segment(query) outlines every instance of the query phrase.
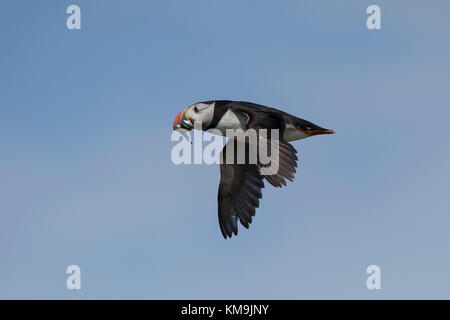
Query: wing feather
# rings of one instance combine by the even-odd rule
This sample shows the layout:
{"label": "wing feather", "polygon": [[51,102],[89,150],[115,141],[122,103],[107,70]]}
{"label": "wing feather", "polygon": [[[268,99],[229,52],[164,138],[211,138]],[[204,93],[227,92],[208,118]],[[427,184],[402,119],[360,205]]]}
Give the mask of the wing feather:
{"label": "wing feather", "polygon": [[[255,209],[259,207],[259,202],[262,197],[261,189],[264,188],[264,178],[275,187],[287,186],[286,180],[293,181],[297,166],[297,152],[291,144],[280,138],[277,151],[274,155],[268,154],[271,161],[275,161],[278,165],[271,169],[271,163],[263,164],[258,157],[258,164],[252,164],[248,163],[249,144],[245,144],[246,156],[246,162],[242,164],[237,164],[237,155],[238,145],[243,143],[235,140],[233,144],[235,148],[233,164],[226,162],[227,147],[231,147],[229,141],[222,150],[220,168],[221,176],[218,195],[218,215],[220,228],[224,238],[231,237],[238,234],[237,219],[247,229],[255,215]],[[248,117],[247,128],[257,129],[258,135],[258,147],[265,146],[266,150],[271,150],[272,142],[270,133],[266,139],[259,134],[259,129],[279,129],[279,137],[283,137],[285,126],[282,118],[283,114],[278,114],[270,108],[270,112],[258,110],[247,104],[239,103],[233,103],[231,107],[234,112],[242,112]],[[255,112],[263,112],[265,117],[257,116]]]}
{"label": "wing feather", "polygon": [[[261,174],[257,164],[236,164],[236,152],[234,152],[235,159],[233,164],[226,163],[226,149],[229,144],[227,143],[222,151],[222,162],[220,166],[221,177],[219,186],[218,199],[218,215],[220,228],[224,238],[231,237],[238,234],[237,220],[239,220],[244,227],[248,228],[255,213],[255,208],[259,206],[259,201],[262,197],[261,189],[264,188],[263,176]],[[233,144],[237,146],[238,142]]]}

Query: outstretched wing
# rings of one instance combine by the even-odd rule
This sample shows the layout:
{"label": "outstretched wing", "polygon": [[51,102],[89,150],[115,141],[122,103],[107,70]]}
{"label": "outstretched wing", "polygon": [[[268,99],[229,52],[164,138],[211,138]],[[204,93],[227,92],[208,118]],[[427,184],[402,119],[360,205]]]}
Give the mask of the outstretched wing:
{"label": "outstretched wing", "polygon": [[[220,166],[221,176],[218,197],[219,224],[223,235],[226,238],[238,233],[237,221],[239,220],[244,227],[248,228],[257,207],[262,196],[261,190],[264,186],[263,178],[276,187],[286,186],[286,180],[293,181],[296,172],[297,162],[297,152],[294,147],[283,139],[285,127],[282,114],[266,107],[260,108],[255,108],[247,103],[236,102],[231,104],[231,110],[245,114],[248,119],[245,129],[256,129],[258,142],[257,163],[249,163],[249,144],[245,144],[245,163],[241,164],[237,163],[237,150],[245,143],[234,140],[234,161],[231,165],[226,159],[226,149],[231,147],[230,140],[225,146],[221,154],[222,162]],[[264,153],[267,157],[262,160],[260,150],[261,146],[265,147]],[[278,130],[278,137],[275,136],[271,130]],[[261,129],[267,129],[266,136],[261,133]]]}
{"label": "outstretched wing", "polygon": [[[266,180],[274,186],[279,187],[286,186],[286,180],[293,181],[296,171],[298,157],[297,152],[294,147],[283,139],[285,128],[285,123],[284,118],[287,114],[275,109],[246,102],[231,102],[231,109],[235,112],[239,112],[245,114],[248,119],[246,129],[252,128],[258,132],[259,147],[265,146],[269,156],[274,163],[270,164],[263,161],[258,161],[261,171]],[[278,148],[278,152],[272,155],[270,153],[272,144],[273,130],[278,130]],[[259,134],[261,129],[266,129],[267,133],[266,138]]]}
{"label": "outstretched wing", "polygon": [[[270,139],[259,137],[260,148],[262,145],[266,146],[267,157],[269,161],[263,163],[261,158],[258,162],[261,169],[262,174],[267,181],[275,187],[279,187],[286,186],[286,179],[292,182],[295,176],[298,158],[296,149],[290,144],[282,139],[278,139],[278,146]],[[272,151],[272,145],[274,150]]]}
{"label": "outstretched wing", "polygon": [[235,149],[233,163],[229,163],[226,158],[226,149],[231,147],[229,141],[222,150],[221,157],[222,161],[220,165],[220,170],[221,176],[218,195],[218,216],[221,231],[225,239],[233,234],[237,235],[238,232],[237,221],[238,219],[244,227],[248,228],[255,213],[255,208],[259,207],[259,200],[262,196],[261,190],[264,186],[263,177],[257,164],[248,163],[248,145],[245,145],[246,155],[246,162],[242,164],[237,163],[237,147],[240,142],[234,141]]}

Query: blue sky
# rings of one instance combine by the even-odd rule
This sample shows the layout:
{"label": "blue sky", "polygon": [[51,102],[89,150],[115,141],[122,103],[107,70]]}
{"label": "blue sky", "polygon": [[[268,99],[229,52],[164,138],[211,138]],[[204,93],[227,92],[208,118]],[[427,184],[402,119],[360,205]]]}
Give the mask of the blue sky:
{"label": "blue sky", "polygon": [[[449,228],[450,222],[449,183],[450,172],[448,88],[450,72],[449,1],[307,1],[219,1],[215,0],[165,1],[48,1],[2,1],[0,18],[0,298],[52,298],[71,299],[114,298],[157,299],[204,298],[331,299],[450,298]],[[281,190],[265,185],[262,202],[249,231],[241,227],[238,238],[223,240],[217,220],[218,167],[205,165],[175,166],[170,160],[172,120],[187,104],[210,99],[246,100],[275,107],[336,131],[335,136],[321,136],[293,143],[301,158],[295,182]],[[67,265],[80,265],[82,273],[82,290],[68,291],[65,286]],[[73,3],[82,7],[82,30],[67,30],[65,9]],[[365,24],[367,6],[378,3],[382,13],[382,30],[369,31]],[[366,267],[372,264],[381,266],[381,290],[366,289]]]}

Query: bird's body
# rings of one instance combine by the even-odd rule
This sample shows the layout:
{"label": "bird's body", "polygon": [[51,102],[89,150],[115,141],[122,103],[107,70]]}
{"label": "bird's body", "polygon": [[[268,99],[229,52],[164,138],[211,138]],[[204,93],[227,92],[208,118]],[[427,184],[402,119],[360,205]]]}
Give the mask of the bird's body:
{"label": "bird's body", "polygon": [[284,140],[288,142],[301,139],[308,137],[308,135],[298,127],[311,127],[311,129],[315,127],[323,129],[309,122],[274,108],[248,102],[223,101],[214,101],[202,102],[206,104],[210,103],[214,105],[214,112],[212,122],[207,126],[205,130],[213,128],[219,129],[225,135],[225,129],[247,129],[259,127],[269,129],[278,129],[282,131]]}
{"label": "bird's body", "polygon": [[[293,181],[297,165],[297,151],[288,142],[305,138],[313,135],[334,133],[332,131],[318,126],[310,122],[276,109],[248,102],[239,102],[224,100],[198,102],[185,109],[176,116],[174,123],[174,130],[191,130],[194,122],[201,122],[201,129],[205,131],[213,129],[224,137],[237,130],[247,131],[252,128],[258,134],[258,149],[262,142],[269,146],[274,143],[270,134],[271,130],[277,130],[279,139],[276,143],[278,147],[278,152],[275,158],[278,164],[277,170],[271,172],[267,169],[267,165],[258,159],[257,163],[248,162],[251,145],[248,143],[244,143],[245,156],[246,162],[238,164],[237,157],[238,152],[234,152],[234,159],[227,159],[227,148],[233,147],[237,151],[241,142],[237,141],[228,142],[222,151],[222,161],[220,165],[221,178],[218,191],[219,222],[222,233],[225,238],[238,234],[237,221],[239,220],[244,227],[248,228],[262,195],[261,190],[264,186],[264,178],[275,187],[281,187],[286,185],[286,180]],[[266,140],[260,132],[261,128],[268,130],[269,134]]]}

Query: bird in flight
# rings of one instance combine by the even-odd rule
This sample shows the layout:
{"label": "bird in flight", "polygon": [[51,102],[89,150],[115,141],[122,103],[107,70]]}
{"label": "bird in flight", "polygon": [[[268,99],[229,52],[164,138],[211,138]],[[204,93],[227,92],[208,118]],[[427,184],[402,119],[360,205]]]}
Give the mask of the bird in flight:
{"label": "bird in flight", "polygon": [[[174,119],[173,128],[188,138],[186,131],[192,130],[196,122],[201,124],[200,129],[204,131],[216,129],[212,132],[225,136],[229,130],[245,130],[254,129],[258,137],[258,146],[261,141],[265,141],[266,145],[270,145],[270,136],[264,140],[260,133],[262,129],[266,129],[269,134],[272,130],[278,130],[278,152],[276,156],[278,170],[274,172],[263,173],[267,165],[258,158],[256,162],[249,161],[250,144],[248,140],[238,142],[234,137],[228,140],[221,153],[220,173],[221,175],[218,193],[218,215],[220,228],[224,238],[231,237],[238,234],[237,220],[247,229],[255,214],[255,208],[259,208],[259,201],[262,197],[261,189],[264,188],[264,179],[275,187],[286,186],[286,180],[293,181],[297,165],[297,150],[288,142],[322,134],[334,134],[333,130],[323,128],[315,124],[274,108],[248,102],[223,100],[216,100],[196,103],[182,110]],[[245,145],[245,161],[238,162],[238,152],[234,152],[232,161],[227,161],[227,148],[238,148],[239,143]]]}

